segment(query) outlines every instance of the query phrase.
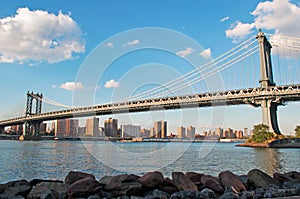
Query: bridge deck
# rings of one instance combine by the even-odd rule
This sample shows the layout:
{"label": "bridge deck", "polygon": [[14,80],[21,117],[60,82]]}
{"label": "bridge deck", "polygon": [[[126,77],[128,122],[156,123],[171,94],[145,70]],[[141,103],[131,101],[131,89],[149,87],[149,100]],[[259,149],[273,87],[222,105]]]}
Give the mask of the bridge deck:
{"label": "bridge deck", "polygon": [[54,120],[58,119],[82,117],[101,115],[105,115],[122,113],[139,112],[173,109],[178,109],[198,107],[221,106],[245,104],[250,104],[254,106],[260,106],[257,102],[263,99],[269,99],[276,103],[280,104],[291,101],[300,101],[300,84],[295,85],[279,86],[270,87],[266,89],[262,88],[250,88],[238,90],[232,90],[216,92],[195,94],[194,95],[180,96],[176,96],[170,97],[149,99],[117,103],[106,104],[83,107],[79,107],[63,110],[44,113],[35,115],[27,116],[0,121],[0,126],[8,126],[22,124],[26,121],[30,122]]}

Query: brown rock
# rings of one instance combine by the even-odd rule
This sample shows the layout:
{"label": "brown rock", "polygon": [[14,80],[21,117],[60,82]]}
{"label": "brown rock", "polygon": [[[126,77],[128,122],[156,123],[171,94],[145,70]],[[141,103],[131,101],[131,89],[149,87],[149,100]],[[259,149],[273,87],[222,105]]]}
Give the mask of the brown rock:
{"label": "brown rock", "polygon": [[165,191],[166,192],[170,194],[171,196],[174,193],[179,191],[177,187],[176,187],[171,179],[167,178],[166,179],[165,177],[164,182],[162,182],[159,186],[159,190]]}
{"label": "brown rock", "polygon": [[196,182],[201,182],[201,177],[205,174],[202,174],[194,172],[187,172],[186,171],[185,176],[191,180],[191,181],[195,183]]}
{"label": "brown rock", "polygon": [[221,184],[221,183],[218,178],[208,175],[203,175],[201,178],[201,183],[205,185],[204,186],[208,188],[213,190],[214,191],[219,193],[223,193],[224,191],[224,189],[222,185]]}
{"label": "brown rock", "polygon": [[90,177],[95,179],[95,176],[91,174],[82,172],[74,171],[70,171],[65,178],[64,182],[67,184],[71,184],[70,185],[79,180],[87,177]]}
{"label": "brown rock", "polygon": [[69,184],[65,184],[60,182],[42,182],[38,184],[31,190],[31,191],[27,197],[28,199],[45,198],[67,198],[67,193],[70,186]]}
{"label": "brown rock", "polygon": [[260,188],[268,189],[271,184],[272,184],[276,185],[281,186],[281,183],[277,180],[271,177],[267,174],[262,171],[257,169],[252,169],[254,170],[249,171],[247,175],[248,180],[249,184],[257,188],[262,187]]}
{"label": "brown rock", "polygon": [[189,190],[198,191],[197,186],[188,178],[181,172],[172,172],[172,180],[175,186],[181,191],[187,191]]}
{"label": "brown rock", "polygon": [[138,183],[139,181],[143,186],[151,189],[156,187],[162,183],[164,182],[164,178],[161,172],[155,171],[154,172],[150,172],[146,174],[138,179]]}
{"label": "brown rock", "polygon": [[95,179],[95,178],[89,176],[82,179],[78,180],[70,185],[68,192],[69,197],[87,197],[95,193],[95,189],[96,189],[100,186],[101,186]]}
{"label": "brown rock", "polygon": [[281,184],[282,183],[291,181],[295,180],[293,178],[285,174],[278,173],[274,173],[273,175],[274,179],[278,180]]}
{"label": "brown rock", "polygon": [[285,175],[292,178],[298,180],[296,179],[300,180],[300,172],[294,171],[289,172],[285,173]]}
{"label": "brown rock", "polygon": [[107,179],[107,183],[104,187],[104,191],[105,190],[112,193],[115,196],[129,195],[133,194],[137,194],[137,196],[142,189],[142,184],[137,181],[139,178],[139,177],[135,175],[121,174],[123,175],[114,176],[109,179]]}
{"label": "brown rock", "polygon": [[233,173],[229,171],[224,171],[219,174],[219,178],[223,187],[227,187],[230,186],[235,187],[233,188],[239,192],[244,191],[246,191],[246,188],[238,176]]}

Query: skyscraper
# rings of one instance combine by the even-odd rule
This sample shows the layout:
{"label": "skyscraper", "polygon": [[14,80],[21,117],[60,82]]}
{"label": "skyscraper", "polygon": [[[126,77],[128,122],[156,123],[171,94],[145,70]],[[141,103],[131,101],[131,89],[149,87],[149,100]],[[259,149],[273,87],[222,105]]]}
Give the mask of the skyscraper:
{"label": "skyscraper", "polygon": [[154,130],[155,138],[166,138],[167,136],[167,122],[165,121],[161,121],[163,120],[154,122]]}
{"label": "skyscraper", "polygon": [[178,136],[176,137],[181,138],[185,138],[186,137],[185,133],[186,135],[186,131],[185,127],[181,126],[177,128],[177,130]]}
{"label": "skyscraper", "polygon": [[55,130],[55,136],[58,137],[70,137],[77,136],[78,134],[78,120],[76,119],[61,119],[56,121]]}
{"label": "skyscraper", "polygon": [[140,126],[136,126],[129,124],[127,125],[121,125],[122,136],[123,138],[126,137],[141,137],[141,132],[140,134],[141,128]]}
{"label": "skyscraper", "polygon": [[190,125],[187,129],[186,134],[187,138],[192,139],[195,137],[195,127],[191,126]]}
{"label": "skyscraper", "polygon": [[119,120],[110,118],[104,121],[104,130],[105,136],[112,137],[117,137],[118,135],[118,121]]}
{"label": "skyscraper", "polygon": [[94,136],[99,136],[99,118],[93,117],[94,118],[90,118],[86,119],[86,130],[85,135]]}

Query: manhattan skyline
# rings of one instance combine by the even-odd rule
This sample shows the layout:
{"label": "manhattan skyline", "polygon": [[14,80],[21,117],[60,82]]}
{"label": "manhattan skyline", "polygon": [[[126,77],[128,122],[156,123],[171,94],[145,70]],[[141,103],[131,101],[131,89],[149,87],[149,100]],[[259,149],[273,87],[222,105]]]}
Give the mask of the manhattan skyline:
{"label": "manhattan skyline", "polygon": [[[229,50],[251,35],[255,35],[260,27],[265,32],[272,34],[279,34],[297,37],[300,33],[300,29],[294,26],[298,21],[300,14],[300,2],[284,0],[262,1],[229,1],[223,2],[215,1],[154,1],[150,2],[128,1],[93,1],[89,3],[81,1],[76,2],[58,1],[40,1],[21,2],[15,1],[3,2],[0,11],[0,52],[1,88],[2,92],[0,112],[0,116],[10,111],[20,100],[24,98],[27,91],[42,92],[45,96],[62,104],[71,105],[74,101],[72,92],[95,89],[95,95],[94,104],[109,103],[112,99],[114,94],[125,89],[121,82],[122,78],[137,66],[152,63],[158,70],[161,63],[181,75],[193,69],[184,59],[189,56],[201,56],[204,61],[212,59]],[[129,30],[146,27],[155,27],[169,29],[184,34],[198,42],[203,48],[201,52],[197,52],[185,44],[176,53],[175,58],[163,53],[153,52],[132,54],[119,58],[99,80],[98,84],[92,88],[77,80],[82,64],[93,50],[100,44],[112,36]],[[187,110],[163,111],[147,113],[137,113],[130,115],[113,115],[124,123],[132,123],[147,127],[157,120],[169,120],[168,129],[175,131],[178,125],[192,125],[202,129],[230,126],[240,130],[245,127],[252,129],[253,125],[261,123],[261,109],[247,106],[207,108]],[[279,125],[284,134],[290,134],[300,122],[297,118],[300,103],[291,103],[278,109]],[[142,45],[143,40],[137,34],[125,41],[104,43],[108,49],[125,48]],[[224,82],[225,87],[232,87],[232,82]],[[158,82],[153,81],[153,85],[140,85],[151,88]],[[131,81],[138,82],[142,77],[136,77]],[[211,121],[220,113],[221,117],[216,117],[219,121]],[[235,74],[225,73],[226,76],[235,76]],[[253,87],[259,85],[257,78]],[[172,80],[174,75],[165,79]],[[280,84],[279,78],[274,80]],[[99,117],[102,122],[105,117]]]}

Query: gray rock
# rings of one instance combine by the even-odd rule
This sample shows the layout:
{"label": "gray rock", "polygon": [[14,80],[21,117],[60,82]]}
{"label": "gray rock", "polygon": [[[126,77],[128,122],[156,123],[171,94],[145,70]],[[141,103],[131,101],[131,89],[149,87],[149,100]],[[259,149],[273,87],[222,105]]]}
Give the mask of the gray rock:
{"label": "gray rock", "polygon": [[240,193],[240,199],[252,199],[254,197],[255,193],[255,191],[251,190],[253,191],[244,191]]}
{"label": "gray rock", "polygon": [[30,191],[32,187],[28,185],[17,184],[13,184],[15,185],[6,188],[2,194],[0,194],[0,198],[12,198],[17,196],[21,196],[26,197]]}
{"label": "gray rock", "polygon": [[183,191],[177,192],[171,195],[170,199],[204,199],[207,197],[201,193],[197,191],[190,190],[188,191]]}
{"label": "gray rock", "polygon": [[206,196],[206,198],[212,199],[216,198],[216,196],[213,190],[206,188],[202,190],[201,193]]}
{"label": "gray rock", "polygon": [[169,194],[166,192],[162,191],[158,189],[154,189],[156,190],[153,190],[153,196],[157,199],[166,199],[170,198],[170,194]]}
{"label": "gray rock", "polygon": [[17,180],[15,181],[11,181],[4,184],[0,184],[0,193],[3,193],[5,190],[6,189],[9,187],[22,185],[26,185],[30,186],[30,183],[28,181],[24,180]]}
{"label": "gray rock", "polygon": [[60,199],[64,199],[67,198],[67,193],[70,186],[69,184],[65,184],[60,182],[42,182],[38,184],[31,190],[31,191],[28,196],[28,199],[43,198],[54,198],[56,197]]}
{"label": "gray rock", "polygon": [[188,178],[181,172],[172,172],[172,180],[175,186],[181,191],[187,191],[189,190],[198,191],[198,189],[196,185]]}
{"label": "gray rock", "polygon": [[90,177],[95,179],[95,176],[91,174],[82,172],[74,171],[70,171],[65,178],[64,182],[67,184],[71,184],[70,185],[77,181],[87,177]]}
{"label": "gray rock", "polygon": [[57,180],[52,180],[38,179],[34,179],[29,182],[30,184],[30,186],[35,186],[40,183],[45,182],[50,182],[63,183],[63,181]]}
{"label": "gray rock", "polygon": [[238,194],[230,192],[226,192],[228,193],[225,193],[218,198],[220,199],[239,199],[239,198]]}
{"label": "gray rock", "polygon": [[257,169],[252,169],[254,170],[249,171],[248,176],[247,174],[249,184],[250,184],[256,188],[263,187],[261,188],[267,189],[269,188],[271,184],[277,185],[281,187],[281,183],[277,180],[271,177],[267,174],[262,171]]}
{"label": "gray rock", "polygon": [[89,199],[101,199],[101,197],[97,195],[92,195],[87,198]]}
{"label": "gray rock", "polygon": [[164,182],[164,178],[161,172],[155,171],[154,172],[150,172],[144,175],[138,179],[138,183],[139,181],[143,186],[151,189],[158,186],[159,185]]}

